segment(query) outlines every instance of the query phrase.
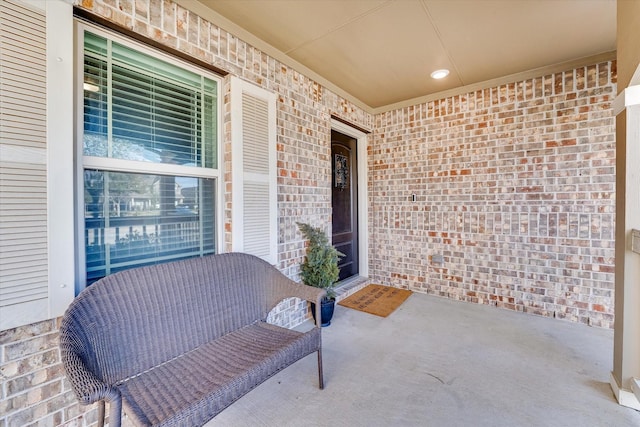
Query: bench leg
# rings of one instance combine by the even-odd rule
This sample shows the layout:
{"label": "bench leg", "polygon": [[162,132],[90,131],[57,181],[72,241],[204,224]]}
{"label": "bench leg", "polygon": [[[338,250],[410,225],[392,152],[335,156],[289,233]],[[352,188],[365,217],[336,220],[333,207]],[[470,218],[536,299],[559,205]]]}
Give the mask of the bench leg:
{"label": "bench leg", "polygon": [[323,371],[322,360],[322,351],[320,348],[318,351],[318,365],[319,383],[319,387],[320,389],[324,389]]}
{"label": "bench leg", "polygon": [[[109,425],[111,427],[121,427],[121,415],[122,408],[121,399],[110,402]],[[105,400],[100,400],[98,403],[98,427],[104,427],[105,421]]]}
{"label": "bench leg", "polygon": [[109,405],[110,409],[109,416],[109,427],[121,427],[122,415],[122,402],[121,398],[117,398],[119,399],[112,400]]}

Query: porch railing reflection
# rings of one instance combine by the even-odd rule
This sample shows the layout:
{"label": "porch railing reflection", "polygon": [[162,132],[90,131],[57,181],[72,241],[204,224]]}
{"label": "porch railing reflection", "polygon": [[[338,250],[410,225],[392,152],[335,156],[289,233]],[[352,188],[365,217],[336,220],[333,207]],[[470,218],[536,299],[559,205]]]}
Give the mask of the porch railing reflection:
{"label": "porch railing reflection", "polygon": [[212,235],[212,233],[201,233],[201,221],[197,214],[190,213],[184,214],[177,213],[170,216],[130,216],[106,218],[85,218],[85,240],[87,275],[88,284],[108,274],[128,268],[202,255],[216,252],[213,238],[205,240],[202,235]]}

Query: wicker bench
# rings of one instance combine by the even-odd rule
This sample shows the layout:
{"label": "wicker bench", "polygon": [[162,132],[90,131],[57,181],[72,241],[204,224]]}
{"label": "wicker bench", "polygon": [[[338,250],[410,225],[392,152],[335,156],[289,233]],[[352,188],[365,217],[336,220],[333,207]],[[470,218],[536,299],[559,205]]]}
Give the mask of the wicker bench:
{"label": "wicker bench", "polygon": [[86,288],[72,303],[63,317],[60,330],[60,344],[64,368],[74,391],[83,405],[99,402],[99,423],[104,423],[105,401],[109,402],[109,425],[120,426],[123,405],[128,417],[140,426],[195,426],[204,424],[240,397],[285,367],[314,352],[318,354],[319,387],[323,387],[320,325],[304,333],[269,324],[265,321],[269,311],[285,298],[296,297],[316,303],[317,311],[325,291],[293,282],[265,261],[247,254],[230,253],[128,270],[110,275]]}

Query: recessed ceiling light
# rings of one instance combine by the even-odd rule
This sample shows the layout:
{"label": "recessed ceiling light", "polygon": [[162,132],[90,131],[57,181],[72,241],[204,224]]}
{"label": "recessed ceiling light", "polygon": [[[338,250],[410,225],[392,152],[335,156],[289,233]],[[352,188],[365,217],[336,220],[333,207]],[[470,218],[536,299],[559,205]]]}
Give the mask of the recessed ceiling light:
{"label": "recessed ceiling light", "polygon": [[449,75],[449,70],[447,69],[442,69],[432,72],[430,76],[435,79],[441,79]]}

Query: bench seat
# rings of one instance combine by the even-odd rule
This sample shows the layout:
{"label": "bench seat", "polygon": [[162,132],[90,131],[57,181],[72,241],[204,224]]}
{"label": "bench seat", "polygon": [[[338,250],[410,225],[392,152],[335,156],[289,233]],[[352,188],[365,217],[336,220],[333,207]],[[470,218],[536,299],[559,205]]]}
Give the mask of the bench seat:
{"label": "bench seat", "polygon": [[315,329],[309,335],[261,322],[256,323],[233,332],[139,375],[126,380],[118,386],[122,395],[125,412],[131,417],[135,417],[139,425],[154,426],[177,425],[202,425],[243,395],[279,371],[303,357],[317,351],[319,329]]}

